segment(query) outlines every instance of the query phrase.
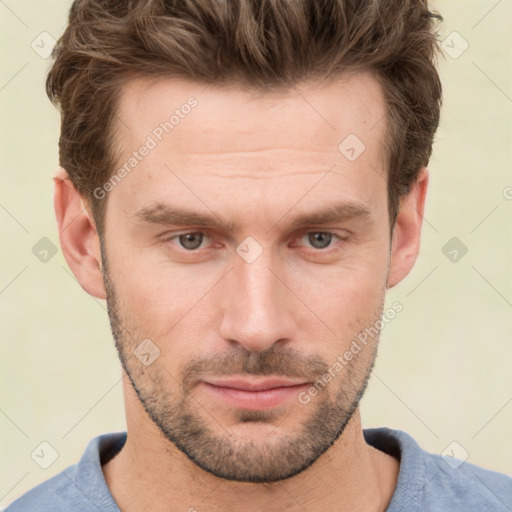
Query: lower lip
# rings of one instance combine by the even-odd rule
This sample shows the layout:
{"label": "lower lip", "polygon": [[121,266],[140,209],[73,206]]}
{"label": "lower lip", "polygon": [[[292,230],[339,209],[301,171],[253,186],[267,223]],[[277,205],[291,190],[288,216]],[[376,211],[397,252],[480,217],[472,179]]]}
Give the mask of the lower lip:
{"label": "lower lip", "polygon": [[204,382],[202,382],[208,391],[230,405],[239,408],[251,410],[259,410],[271,408],[278,406],[293,398],[296,398],[299,393],[308,387],[308,383],[299,385],[274,388],[263,390],[253,391],[217,386]]}

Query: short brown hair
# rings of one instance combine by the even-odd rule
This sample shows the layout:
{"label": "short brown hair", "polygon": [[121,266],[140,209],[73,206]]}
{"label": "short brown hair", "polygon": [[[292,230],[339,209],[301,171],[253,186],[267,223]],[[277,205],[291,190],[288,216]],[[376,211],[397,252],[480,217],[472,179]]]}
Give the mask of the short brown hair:
{"label": "short brown hair", "polygon": [[439,122],[442,88],[435,64],[438,51],[437,24],[443,17],[429,9],[427,0],[76,0],[70,9],[68,26],[53,51],[54,63],[48,74],[46,88],[48,96],[61,111],[61,132],[59,144],[60,165],[66,169],[74,185],[90,206],[100,235],[103,230],[106,199],[95,198],[94,190],[103,185],[115,171],[116,160],[113,141],[118,100],[122,86],[133,77],[178,76],[208,83],[222,83],[265,89],[286,87],[307,79],[328,79],[346,71],[370,70],[382,86],[386,102],[386,141],[388,152],[388,198],[391,227],[395,222],[400,199],[409,192],[421,168],[427,165],[432,151],[433,138]]}

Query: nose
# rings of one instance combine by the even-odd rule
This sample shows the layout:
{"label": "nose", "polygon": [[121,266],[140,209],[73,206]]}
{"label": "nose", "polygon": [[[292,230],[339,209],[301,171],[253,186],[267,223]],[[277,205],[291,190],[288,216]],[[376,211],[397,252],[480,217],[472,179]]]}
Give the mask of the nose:
{"label": "nose", "polygon": [[283,342],[291,340],[295,334],[296,325],[293,312],[298,310],[297,300],[290,289],[285,284],[284,272],[274,265],[268,252],[264,250],[257,260],[249,263],[236,256],[233,268],[225,277],[220,288],[217,293],[221,294],[222,312],[223,316],[220,328],[220,334],[224,340],[238,343],[249,351],[264,351],[277,342]]}

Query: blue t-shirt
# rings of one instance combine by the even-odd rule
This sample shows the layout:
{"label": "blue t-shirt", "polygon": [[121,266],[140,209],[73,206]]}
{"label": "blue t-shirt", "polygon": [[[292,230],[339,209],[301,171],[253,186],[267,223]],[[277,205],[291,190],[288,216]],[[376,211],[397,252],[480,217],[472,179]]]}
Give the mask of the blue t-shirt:
{"label": "blue t-shirt", "polygon": [[[428,453],[420,448],[413,438],[404,432],[387,428],[363,429],[366,442],[374,447],[399,459],[400,463],[398,483],[386,512],[512,512],[512,478],[503,474],[487,470],[471,464]],[[103,434],[90,441],[80,461],[27,492],[8,506],[5,512],[120,512],[103,477],[101,466],[119,452],[126,440],[126,432]]]}

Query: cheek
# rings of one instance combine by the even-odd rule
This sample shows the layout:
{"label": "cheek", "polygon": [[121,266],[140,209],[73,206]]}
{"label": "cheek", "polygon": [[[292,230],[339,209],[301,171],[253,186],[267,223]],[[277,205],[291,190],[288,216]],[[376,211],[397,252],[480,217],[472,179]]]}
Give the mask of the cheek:
{"label": "cheek", "polygon": [[356,334],[373,322],[380,312],[385,294],[384,278],[378,279],[374,275],[369,279],[365,279],[359,274],[350,276],[344,275],[337,279],[333,278],[321,286],[321,282],[317,282],[316,291],[309,290],[307,302],[322,320],[334,330],[338,338],[342,337],[344,339],[348,336]]}
{"label": "cheek", "polygon": [[360,251],[357,257],[336,266],[318,266],[294,273],[292,286],[305,303],[334,333],[323,329],[310,313],[297,317],[297,330],[307,334],[309,340],[319,334],[318,327],[333,342],[331,343],[326,339],[316,349],[319,353],[325,349],[323,356],[329,359],[334,354],[343,353],[353,340],[365,329],[374,325],[382,311],[386,288],[386,279],[388,258],[385,245],[381,249],[374,247],[365,253]]}
{"label": "cheek", "polygon": [[[154,258],[150,251],[132,250],[130,256],[113,258],[110,267],[111,277],[115,285],[120,310],[127,328],[131,329],[140,336],[160,341],[159,345],[167,345],[168,340],[172,340],[172,349],[186,349],[190,344],[189,340],[197,338],[201,331],[203,336],[207,317],[215,314],[213,304],[208,303],[208,293],[222,275],[222,270],[206,265],[173,265],[161,258]],[[122,255],[124,251],[120,250],[116,253]]]}
{"label": "cheek", "polygon": [[[115,284],[121,312],[128,328],[132,327],[141,336],[172,343],[173,352],[177,349],[191,351],[190,340],[205,344],[209,336],[215,338],[222,314],[219,297],[240,293],[239,288],[229,289],[230,279],[221,280],[233,262],[221,260],[196,264],[173,264],[159,248],[135,247],[126,240],[117,240],[116,250],[110,253],[110,271]],[[366,327],[381,306],[385,287],[388,256],[387,247],[383,236],[379,242],[368,242],[352,248],[334,264],[314,264],[298,258],[295,262],[282,260],[278,264],[277,271],[306,306],[314,312],[343,339]],[[289,307],[297,310],[292,313],[298,332],[311,333],[315,326],[310,312],[297,307],[299,303],[294,295],[290,295]]]}

